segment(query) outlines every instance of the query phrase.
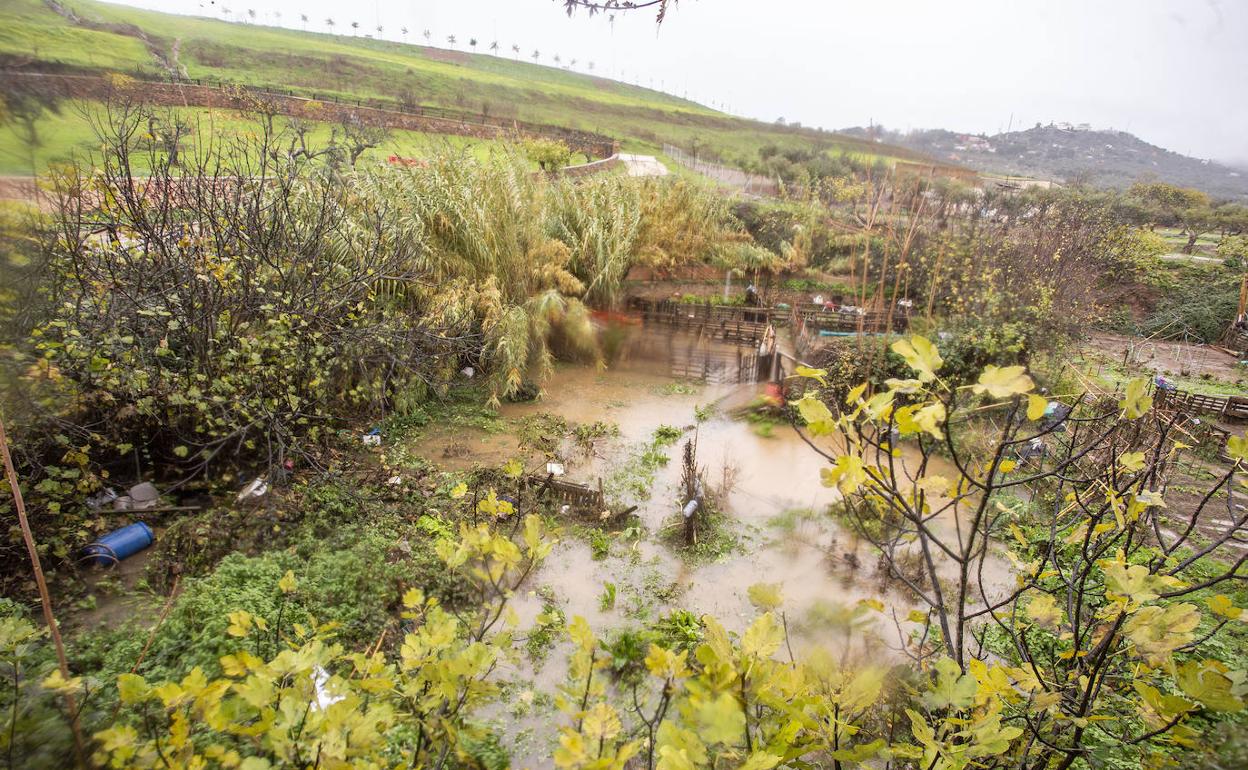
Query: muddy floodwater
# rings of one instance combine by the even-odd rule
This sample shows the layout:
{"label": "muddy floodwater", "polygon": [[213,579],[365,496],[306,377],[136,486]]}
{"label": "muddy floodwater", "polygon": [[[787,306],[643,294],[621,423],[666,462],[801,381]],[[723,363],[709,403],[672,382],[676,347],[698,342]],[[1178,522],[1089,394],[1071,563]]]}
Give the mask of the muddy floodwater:
{"label": "muddy floodwater", "polygon": [[[585,527],[571,524],[549,558],[514,599],[521,636],[553,602],[569,620],[582,615],[601,638],[656,621],[675,608],[715,616],[728,630],[742,632],[756,615],[746,592],[754,583],[779,583],[794,652],[822,647],[845,659],[901,657],[899,635],[915,628],[905,617],[916,601],[886,578],[875,552],[834,521],[827,511],[839,493],[820,484],[820,471],[827,463],[787,425],[757,425],[738,414],[762,392],[761,385],[710,385],[672,379],[665,364],[636,358],[604,370],[573,366],[558,367],[539,400],[500,408],[509,429],[500,433],[464,428],[426,433],[412,450],[445,467],[459,469],[523,458],[528,472],[541,470],[547,457],[524,446],[521,427],[560,417],[571,428],[601,422],[619,433],[580,443],[564,438],[553,452],[565,464],[567,480],[602,486],[615,509],[637,505],[632,526],[609,534],[609,553],[596,559]],[[491,715],[513,740],[514,758],[549,756],[558,718],[549,702],[566,673],[567,643],[558,641],[539,661],[527,660],[502,672],[503,679],[514,691],[511,712]],[[711,490],[721,490],[720,548],[690,559],[680,546],[681,444],[696,438],[698,463]],[[669,459],[647,473],[637,470],[660,425],[681,429],[681,439],[660,449]],[[985,580],[998,591],[1012,579],[1003,563],[994,560]],[[860,599],[882,600],[885,612],[852,613]],[[614,605],[602,601],[608,584],[615,586]]]}

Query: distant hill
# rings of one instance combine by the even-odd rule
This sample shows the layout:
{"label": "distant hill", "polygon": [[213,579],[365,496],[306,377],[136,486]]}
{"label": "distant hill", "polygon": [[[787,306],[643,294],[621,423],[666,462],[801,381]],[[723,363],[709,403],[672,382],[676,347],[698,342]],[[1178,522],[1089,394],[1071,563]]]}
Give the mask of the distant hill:
{"label": "distant hill", "polygon": [[[464,29],[456,50],[377,39],[364,35],[328,34],[348,27],[344,20],[334,27],[315,22],[307,25],[324,33],[161,13],[88,0],[0,0],[0,79],[7,71],[81,73],[119,72],[145,79],[201,79],[283,89],[302,97],[380,100],[403,106],[428,106],[595,132],[619,139],[626,150],[658,153],[665,142],[684,147],[699,146],[720,157],[754,157],[762,144],[854,154],[924,159],[913,151],[820,131],[741,119],[677,96],[600,77],[591,62],[559,63],[554,51],[513,50],[509,40],[490,53],[490,40],[468,37],[478,30]],[[83,126],[49,126],[47,134],[82,135]],[[412,41],[427,42],[419,32],[411,32]],[[63,110],[62,122],[70,121],[75,113]]]}
{"label": "distant hill", "polygon": [[903,133],[860,128],[847,129],[841,133],[866,139],[877,139],[928,154],[938,159],[963,164],[984,172],[1025,175],[1065,182],[1080,181],[1098,186],[1122,189],[1141,179],[1159,179],[1179,185],[1201,189],[1219,198],[1248,198],[1248,172],[1217,163],[1185,156],[1148,143],[1127,132],[1091,130],[1086,127],[1050,125],[989,136],[965,134],[938,129]]}

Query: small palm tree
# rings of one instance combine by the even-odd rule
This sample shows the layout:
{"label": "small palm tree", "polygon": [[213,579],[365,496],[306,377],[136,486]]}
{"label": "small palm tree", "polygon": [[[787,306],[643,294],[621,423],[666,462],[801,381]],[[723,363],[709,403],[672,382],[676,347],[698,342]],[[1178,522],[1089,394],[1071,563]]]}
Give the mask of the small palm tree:
{"label": "small palm tree", "polygon": [[478,43],[477,39],[475,37],[471,37],[469,41],[469,44],[474,50]]}
{"label": "small palm tree", "polygon": [[500,46],[497,40],[493,40],[489,47],[489,48],[492,53],[497,56],[498,51]]}
{"label": "small palm tree", "polygon": [[222,7],[222,12],[223,16],[228,17],[232,14],[231,10],[227,7]]}
{"label": "small palm tree", "polygon": [[403,38],[406,43],[406,38],[409,32],[409,30],[406,26],[402,26],[400,31]]}
{"label": "small palm tree", "polygon": [[254,23],[256,18],[256,11],[253,9],[247,9],[246,13],[250,20]]}
{"label": "small palm tree", "polygon": [[353,31],[353,35],[358,34],[359,25],[359,21],[351,21],[350,25]]}
{"label": "small palm tree", "polygon": [[577,61],[578,60],[574,58],[569,61],[569,68],[575,68]]}
{"label": "small palm tree", "polygon": [[375,29],[378,35],[378,38],[382,36],[384,30],[383,25],[378,24]]}
{"label": "small palm tree", "polygon": [[513,58],[518,59],[519,54],[522,48],[517,44],[512,44],[511,49],[513,52]]}
{"label": "small palm tree", "polygon": [[556,54],[553,57],[553,61],[554,61],[557,66],[561,61],[560,55]]}
{"label": "small palm tree", "polygon": [[306,32],[307,25],[309,18],[307,14],[300,14],[300,17],[303,28]]}
{"label": "small palm tree", "polygon": [[447,37],[447,41],[449,45],[453,48],[457,41],[456,36],[452,34]]}
{"label": "small palm tree", "polygon": [[335,25],[335,21],[331,18],[326,18],[325,23],[332,33],[332,30]]}
{"label": "small palm tree", "polygon": [[422,33],[423,37],[428,42],[431,38],[431,31],[428,29],[424,29]]}
{"label": "small palm tree", "polygon": [[535,62],[539,60],[541,55],[539,50],[535,49],[531,55],[531,57]]}

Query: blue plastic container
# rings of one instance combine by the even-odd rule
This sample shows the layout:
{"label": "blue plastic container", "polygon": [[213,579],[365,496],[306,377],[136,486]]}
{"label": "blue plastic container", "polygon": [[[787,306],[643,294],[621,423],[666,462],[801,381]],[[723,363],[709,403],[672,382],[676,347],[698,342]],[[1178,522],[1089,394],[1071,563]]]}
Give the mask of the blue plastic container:
{"label": "blue plastic container", "polygon": [[84,550],[88,557],[93,557],[96,564],[103,566],[115,564],[150,546],[154,540],[153,532],[146,523],[138,522],[104,535]]}

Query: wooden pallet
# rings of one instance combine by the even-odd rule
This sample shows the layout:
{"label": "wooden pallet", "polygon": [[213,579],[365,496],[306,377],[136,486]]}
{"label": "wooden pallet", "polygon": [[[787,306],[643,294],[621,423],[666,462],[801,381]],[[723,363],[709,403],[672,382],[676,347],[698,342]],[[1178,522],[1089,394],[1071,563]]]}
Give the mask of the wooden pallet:
{"label": "wooden pallet", "polygon": [[566,504],[575,509],[597,514],[607,510],[605,495],[602,488],[601,480],[596,488],[589,485],[537,474],[532,474],[524,478],[526,488],[537,489],[541,498],[554,500],[558,504]]}
{"label": "wooden pallet", "polygon": [[1159,406],[1177,410],[1216,415],[1220,418],[1235,420],[1248,420],[1248,397],[1229,395],[1225,396],[1193,393],[1181,390],[1165,390],[1157,389],[1156,394],[1156,401]]}

